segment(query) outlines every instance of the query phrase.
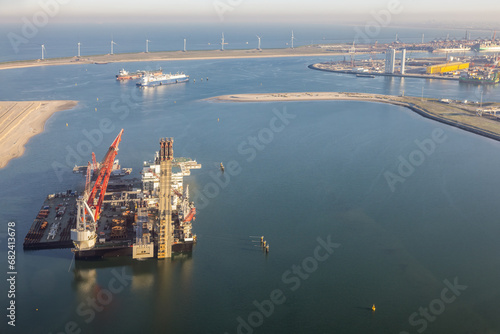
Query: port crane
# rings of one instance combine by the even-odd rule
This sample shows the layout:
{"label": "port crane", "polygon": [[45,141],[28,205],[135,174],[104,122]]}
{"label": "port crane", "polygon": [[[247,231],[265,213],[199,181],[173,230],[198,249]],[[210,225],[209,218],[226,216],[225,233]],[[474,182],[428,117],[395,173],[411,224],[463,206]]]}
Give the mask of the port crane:
{"label": "port crane", "polygon": [[[122,129],[109,148],[102,162],[100,163],[97,178],[89,193],[90,183],[90,162],[87,169],[86,188],[82,197],[77,202],[77,217],[76,228],[71,230],[71,238],[77,250],[81,250],[93,248],[95,244],[97,236],[97,222],[99,219],[102,205],[113,166],[113,163],[118,152],[118,147],[124,130]],[[95,160],[95,156],[93,153],[93,163]],[[90,221],[86,220],[90,217]]]}

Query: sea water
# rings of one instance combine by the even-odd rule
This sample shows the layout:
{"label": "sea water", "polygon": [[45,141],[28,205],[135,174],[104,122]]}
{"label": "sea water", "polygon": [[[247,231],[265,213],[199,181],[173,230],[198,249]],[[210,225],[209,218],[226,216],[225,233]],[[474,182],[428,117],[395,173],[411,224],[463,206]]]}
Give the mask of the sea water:
{"label": "sea water", "polygon": [[[307,65],[325,60],[325,56],[265,59],[202,60],[122,64],[53,66],[0,71],[0,100],[79,100],[77,108],[56,113],[47,122],[43,133],[31,138],[22,157],[12,160],[0,173],[1,257],[6,258],[5,223],[16,222],[17,242],[16,329],[17,333],[106,333],[227,333],[414,333],[425,328],[426,333],[500,331],[500,323],[496,314],[499,291],[499,207],[495,203],[499,183],[499,143],[422,117],[403,107],[374,103],[349,101],[242,103],[219,103],[205,99],[224,94],[317,91],[338,91],[412,95],[439,98],[480,100],[479,88],[450,81],[389,78],[365,78],[310,70]],[[89,140],[85,133],[101,133],[89,147],[100,159],[122,127],[124,131],[118,157],[122,166],[134,168],[132,177],[139,177],[143,161],[152,159],[160,137],[174,137],[174,156],[195,158],[203,167],[185,178],[199,211],[193,228],[199,239],[192,255],[162,261],[121,259],[73,263],[69,249],[22,252],[22,242],[47,194],[82,187],[85,179],[69,171],[75,163],[84,164],[91,158],[81,143]],[[153,69],[161,66],[167,72],[183,71],[192,78],[189,83],[140,90],[133,81],[117,82],[114,77],[120,69]],[[483,100],[500,100],[495,87],[483,91]],[[270,246],[270,254],[263,253],[258,240],[262,234]],[[220,176],[219,162],[233,166]],[[461,288],[453,292],[448,286],[457,283]],[[388,174],[400,178],[391,184]],[[99,127],[104,118],[109,126]],[[1,331],[8,327],[4,318]]]}

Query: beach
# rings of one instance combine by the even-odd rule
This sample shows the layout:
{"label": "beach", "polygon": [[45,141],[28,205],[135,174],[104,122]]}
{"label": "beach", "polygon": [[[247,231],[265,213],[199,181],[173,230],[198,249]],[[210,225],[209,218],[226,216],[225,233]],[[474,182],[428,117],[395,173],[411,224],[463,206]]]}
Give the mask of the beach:
{"label": "beach", "polygon": [[23,154],[25,149],[24,145],[28,142],[30,138],[43,131],[46,122],[52,114],[59,111],[71,109],[77,105],[78,101],[65,101],[55,100],[53,101],[0,101],[0,168],[5,167],[11,159],[19,157]]}
{"label": "beach", "polygon": [[[478,110],[479,106],[474,104],[452,103],[444,103],[436,99],[410,96],[398,96],[377,94],[361,93],[337,92],[301,92],[285,93],[246,94],[240,94],[226,95],[213,97],[207,100],[223,102],[280,102],[303,101],[349,100],[387,103],[406,107],[424,117],[446,124],[489,138],[500,141],[500,117],[492,112],[482,112],[481,116],[478,116]],[[493,103],[483,102],[483,110],[500,109],[500,103]]]}
{"label": "beach", "polygon": [[22,68],[45,66],[65,65],[96,64],[148,61],[165,61],[184,60],[207,59],[224,59],[247,58],[265,58],[288,57],[313,56],[328,56],[343,55],[347,54],[338,50],[333,50],[311,46],[304,46],[304,47],[280,49],[265,49],[259,50],[255,49],[243,50],[219,50],[175,51],[149,52],[98,55],[77,57],[55,58],[20,61],[16,61],[0,63],[0,70]]}

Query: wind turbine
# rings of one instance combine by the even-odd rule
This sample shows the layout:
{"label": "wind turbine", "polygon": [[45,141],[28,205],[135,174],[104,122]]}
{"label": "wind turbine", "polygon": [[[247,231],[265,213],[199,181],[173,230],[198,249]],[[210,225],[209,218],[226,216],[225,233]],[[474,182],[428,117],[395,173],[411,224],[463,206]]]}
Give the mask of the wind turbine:
{"label": "wind turbine", "polygon": [[186,49],[186,40],[184,37],[184,45],[183,52],[184,52],[188,51]]}
{"label": "wind turbine", "polygon": [[41,54],[41,59],[44,60],[44,52],[46,52],[46,50],[44,44],[41,45],[41,50],[42,56]]}
{"label": "wind turbine", "polygon": [[221,44],[221,51],[224,51],[224,45],[229,43],[225,43],[224,34],[225,33],[222,33]]}
{"label": "wind turbine", "polygon": [[111,43],[111,53],[109,54],[113,55],[114,54],[113,49],[113,45],[114,45],[118,44],[114,42],[112,38]]}
{"label": "wind turbine", "polygon": [[257,35],[256,36],[258,39],[258,46],[257,50],[261,50],[261,37]]}
{"label": "wind turbine", "polygon": [[80,57],[80,47],[81,43],[79,41],[77,44],[78,48],[78,52],[77,57]]}
{"label": "wind turbine", "polygon": [[151,42],[150,40],[146,39],[146,53],[149,53],[148,45],[150,41]]}
{"label": "wind turbine", "polygon": [[294,34],[292,29],[291,42],[291,47],[293,50],[294,46],[294,41],[295,39]]}

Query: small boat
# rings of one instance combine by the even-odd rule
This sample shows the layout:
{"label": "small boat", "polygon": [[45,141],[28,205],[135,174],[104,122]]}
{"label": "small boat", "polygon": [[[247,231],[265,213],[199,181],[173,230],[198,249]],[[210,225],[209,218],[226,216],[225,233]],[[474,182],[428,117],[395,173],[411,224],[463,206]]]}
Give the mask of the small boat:
{"label": "small boat", "polygon": [[370,74],[356,74],[356,77],[372,78],[375,78],[375,76]]}
{"label": "small boat", "polygon": [[225,169],[222,162],[220,164],[220,168],[221,172],[224,172]]}

